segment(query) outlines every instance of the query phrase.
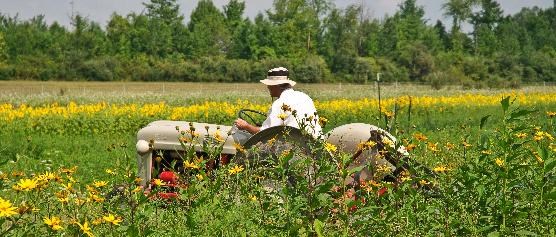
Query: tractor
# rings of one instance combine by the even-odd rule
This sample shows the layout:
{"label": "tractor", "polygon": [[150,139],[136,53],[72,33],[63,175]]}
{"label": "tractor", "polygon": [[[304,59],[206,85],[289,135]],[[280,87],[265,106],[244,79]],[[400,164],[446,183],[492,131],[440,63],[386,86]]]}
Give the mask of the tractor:
{"label": "tractor", "polygon": [[[302,146],[308,144],[309,140],[314,138],[303,133],[302,129],[286,126],[271,127],[253,135],[234,126],[230,126],[196,122],[159,120],[150,123],[137,133],[137,140],[136,147],[137,153],[138,175],[142,186],[148,190],[153,179],[163,180],[169,187],[175,187],[178,179],[176,174],[184,171],[184,157],[189,153],[201,157],[210,157],[207,153],[207,140],[220,140],[220,146],[216,149],[211,150],[213,158],[206,163],[206,169],[216,169],[231,162],[240,164],[248,160],[249,156],[237,149],[243,150],[278,140],[282,147],[276,145],[272,148],[266,150],[269,159],[279,153],[284,144],[297,144]],[[344,182],[351,183],[370,179],[375,171],[375,167],[386,167],[391,170],[391,175],[380,178],[384,180],[393,179],[403,171],[408,169],[407,164],[408,153],[403,146],[395,146],[396,138],[386,131],[373,125],[361,123],[351,123],[335,127],[318,139],[325,139],[326,144],[332,144],[340,151],[351,155],[351,167],[361,166],[361,170]],[[238,112],[238,118],[250,120],[253,124],[260,125],[265,114],[254,110],[243,109]],[[361,149],[361,145],[370,142],[376,145],[372,149]],[[174,196],[175,190],[170,188],[166,196]],[[395,152],[383,153],[389,147]],[[195,139],[201,140],[195,143],[191,141]]]}

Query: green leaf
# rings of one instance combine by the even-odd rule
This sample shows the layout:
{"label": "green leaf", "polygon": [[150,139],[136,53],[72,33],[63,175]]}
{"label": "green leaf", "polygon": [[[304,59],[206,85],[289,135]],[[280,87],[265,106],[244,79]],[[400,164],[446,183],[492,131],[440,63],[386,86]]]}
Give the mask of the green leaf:
{"label": "green leaf", "polygon": [[488,118],[492,115],[489,115],[485,116],[481,118],[480,127],[482,129],[488,120]]}
{"label": "green leaf", "polygon": [[324,237],[323,232],[324,223],[317,219],[316,218],[313,224],[315,231],[318,237],[323,237],[323,235]]}
{"label": "green leaf", "polygon": [[493,231],[495,232],[491,232],[486,236],[491,237],[496,237],[500,236],[500,233],[497,231]]}
{"label": "green leaf", "polygon": [[556,159],[547,159],[546,161],[545,159],[545,163],[544,172],[547,173],[553,170],[556,165]]}
{"label": "green leaf", "polygon": [[536,236],[537,236],[537,234],[533,232],[525,230],[519,230],[521,231],[516,231],[515,234],[520,235]]}
{"label": "green leaf", "polygon": [[537,110],[528,110],[524,109],[522,110],[521,110],[514,112],[511,113],[510,116],[509,120],[514,120],[521,119],[530,114],[533,113],[537,112]]}
{"label": "green leaf", "polygon": [[556,200],[556,190],[553,190],[552,192],[545,194],[544,198],[552,200]]}
{"label": "green leaf", "polygon": [[508,110],[510,103],[509,104],[510,98],[508,95],[507,97],[506,97],[501,100],[501,104],[504,112],[506,112]]}

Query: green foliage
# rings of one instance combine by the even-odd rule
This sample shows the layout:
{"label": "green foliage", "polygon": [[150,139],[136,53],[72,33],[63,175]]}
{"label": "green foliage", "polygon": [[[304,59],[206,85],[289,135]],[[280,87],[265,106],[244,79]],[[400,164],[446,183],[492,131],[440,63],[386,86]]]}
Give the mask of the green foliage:
{"label": "green foliage", "polygon": [[[287,62],[293,74],[299,69],[300,82],[314,83],[332,81],[354,83],[364,83],[378,73],[385,75],[385,80],[398,81],[440,82],[427,77],[431,74],[440,79],[441,74],[463,72],[464,76],[450,82],[469,86],[464,87],[518,86],[523,82],[555,82],[556,36],[556,9],[524,8],[516,14],[505,16],[496,0],[449,0],[442,4],[444,15],[452,19],[452,29],[446,29],[442,21],[428,22],[423,7],[414,0],[401,0],[397,12],[381,20],[369,18],[363,5],[353,4],[343,9],[335,7],[330,0],[305,1],[301,0],[278,0],[273,2],[273,7],[251,19],[245,17],[246,2],[231,0],[220,10],[209,0],[198,1],[188,20],[180,12],[180,6],[176,0],[151,0],[144,3],[145,13],[112,14],[105,28],[79,14],[72,16],[70,27],[65,27],[55,22],[49,25],[42,14],[26,20],[0,14],[0,80],[90,80],[111,81],[134,80],[157,81],[256,81],[255,77],[267,71],[264,60]],[[473,28],[470,34],[462,31],[461,26],[468,22]],[[370,63],[361,58],[373,58]]]}

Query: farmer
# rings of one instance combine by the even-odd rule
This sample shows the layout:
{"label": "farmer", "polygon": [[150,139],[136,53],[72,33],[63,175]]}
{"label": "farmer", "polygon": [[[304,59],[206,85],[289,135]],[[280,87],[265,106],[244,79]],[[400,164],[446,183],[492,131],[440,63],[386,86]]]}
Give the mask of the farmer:
{"label": "farmer", "polygon": [[287,69],[283,67],[278,67],[268,71],[267,78],[259,81],[267,86],[270,94],[274,101],[268,113],[268,116],[261,127],[252,125],[240,118],[236,119],[234,123],[238,129],[245,130],[252,134],[256,133],[267,128],[277,126],[289,126],[299,128],[303,128],[315,137],[320,136],[322,131],[313,101],[309,96],[302,92],[296,91],[291,88],[297,83],[288,78],[289,73]]}

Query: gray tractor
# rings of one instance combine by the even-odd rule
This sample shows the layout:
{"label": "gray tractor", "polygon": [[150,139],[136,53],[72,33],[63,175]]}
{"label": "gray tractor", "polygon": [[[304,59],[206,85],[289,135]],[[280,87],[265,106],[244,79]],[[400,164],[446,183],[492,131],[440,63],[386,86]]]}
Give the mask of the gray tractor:
{"label": "gray tractor", "polygon": [[[213,169],[231,162],[241,163],[250,158],[237,149],[247,149],[276,140],[281,141],[275,144],[307,144],[312,137],[304,135],[300,129],[285,126],[271,127],[253,135],[247,132],[232,126],[193,122],[160,120],[152,122],[138,132],[136,145],[137,153],[138,175],[142,181],[141,185],[148,188],[152,179],[157,177],[169,182],[175,177],[164,177],[168,167],[183,167],[183,158],[190,152],[197,153],[194,155],[203,156],[207,151],[207,139],[220,141],[219,149],[210,151],[219,154],[207,164],[207,168]],[[350,123],[334,128],[320,138],[326,142],[332,144],[341,152],[351,154],[353,161],[349,166],[354,167],[361,166],[361,170],[356,174],[357,180],[365,180],[372,177],[376,167],[386,167],[391,170],[391,174],[397,175],[406,168],[407,163],[403,161],[409,156],[404,147],[397,145],[397,140],[389,133],[373,125],[361,123]],[[248,110],[240,110],[238,117],[249,120],[257,125],[259,121],[253,120],[254,115],[260,116],[265,114],[256,111]],[[370,142],[376,145],[372,149],[361,149],[361,146]],[[266,151],[279,155],[280,149],[275,147]],[[394,151],[385,155],[380,152],[389,149]],[[184,170],[171,168],[172,172],[180,172]],[[195,138],[198,142],[192,142]],[[345,182],[353,182],[352,179]]]}

